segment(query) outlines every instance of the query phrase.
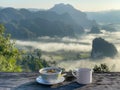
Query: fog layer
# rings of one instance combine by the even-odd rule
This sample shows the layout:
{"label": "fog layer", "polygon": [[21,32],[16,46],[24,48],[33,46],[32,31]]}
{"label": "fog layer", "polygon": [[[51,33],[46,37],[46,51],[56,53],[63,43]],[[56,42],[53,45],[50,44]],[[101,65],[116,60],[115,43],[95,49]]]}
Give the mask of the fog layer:
{"label": "fog layer", "polygon": [[[44,37],[39,37],[39,39],[32,41],[26,41],[16,40],[16,45],[19,46],[23,47],[27,49],[26,46],[29,46],[35,49],[39,48],[40,49],[43,51],[48,52],[56,52],[60,50],[68,51],[72,51],[87,52],[91,52],[92,46],[92,40],[97,37],[101,37],[109,42],[114,44],[118,51],[118,52],[120,52],[120,32],[116,31],[118,32],[107,32],[103,30],[101,31],[104,33],[100,34],[85,34],[81,36],[78,37],[80,38],[70,38],[66,37],[62,38],[54,37],[56,38]],[[117,53],[119,54],[114,58],[110,59],[112,58],[106,58],[102,60],[92,60],[86,59],[75,60],[59,61],[59,63],[57,63],[58,66],[66,68],[66,70],[68,70],[80,67],[87,67],[94,68],[92,67],[96,64],[105,63],[110,67],[111,71],[120,71],[120,59],[119,55],[120,53]]]}

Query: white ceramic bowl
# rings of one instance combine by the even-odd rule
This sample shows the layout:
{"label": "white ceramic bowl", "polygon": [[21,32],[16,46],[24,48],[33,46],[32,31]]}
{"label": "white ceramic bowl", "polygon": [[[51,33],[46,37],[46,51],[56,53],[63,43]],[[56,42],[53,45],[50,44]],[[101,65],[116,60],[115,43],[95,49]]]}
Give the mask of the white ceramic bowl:
{"label": "white ceramic bowl", "polygon": [[[60,78],[61,76],[61,72],[63,71],[59,68],[55,67],[45,67],[47,68],[43,68],[39,70],[39,72],[42,78],[45,82],[54,82]],[[51,70],[56,71],[54,72],[50,72]]]}

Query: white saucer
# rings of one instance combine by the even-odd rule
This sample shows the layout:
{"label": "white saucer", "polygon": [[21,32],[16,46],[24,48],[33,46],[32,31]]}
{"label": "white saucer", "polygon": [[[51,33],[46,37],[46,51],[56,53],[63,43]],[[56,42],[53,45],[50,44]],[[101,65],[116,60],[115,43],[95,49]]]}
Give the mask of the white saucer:
{"label": "white saucer", "polygon": [[41,84],[50,85],[51,85],[63,82],[65,79],[64,77],[59,77],[61,78],[57,80],[54,82],[47,82],[43,80],[41,76],[40,76],[36,78],[36,81]]}

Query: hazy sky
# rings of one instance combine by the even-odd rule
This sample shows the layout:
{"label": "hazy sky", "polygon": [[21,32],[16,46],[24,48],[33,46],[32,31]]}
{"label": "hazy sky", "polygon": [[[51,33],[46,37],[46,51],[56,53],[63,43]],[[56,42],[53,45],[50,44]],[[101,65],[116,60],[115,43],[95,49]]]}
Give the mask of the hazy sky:
{"label": "hazy sky", "polygon": [[0,0],[0,6],[7,7],[23,8],[32,8],[47,9],[53,7],[55,3],[56,4],[61,3],[70,4],[74,6],[76,8],[83,11],[97,11],[106,10],[110,9],[108,10],[115,9],[120,9],[120,0]]}

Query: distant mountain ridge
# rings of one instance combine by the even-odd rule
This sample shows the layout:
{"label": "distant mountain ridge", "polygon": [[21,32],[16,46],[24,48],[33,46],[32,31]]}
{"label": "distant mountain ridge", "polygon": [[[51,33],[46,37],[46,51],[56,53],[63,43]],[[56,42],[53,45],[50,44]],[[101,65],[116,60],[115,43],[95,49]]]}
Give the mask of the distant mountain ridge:
{"label": "distant mountain ridge", "polygon": [[[82,12],[77,10],[70,5],[58,4],[52,8],[48,10],[40,10],[34,11],[26,9],[25,9],[5,8],[0,9],[0,23],[4,24],[6,27],[6,33],[8,33],[12,34],[12,38],[23,39],[27,39],[36,38],[42,36],[49,36],[53,37],[55,36],[62,37],[66,36],[71,37],[75,37],[77,33],[79,35],[83,33],[84,33],[84,28],[89,28],[96,24],[95,22],[87,19],[86,14]],[[63,5],[62,7],[61,10],[63,10],[63,9],[62,8],[66,8],[64,10],[65,10],[68,11],[60,14],[54,11],[53,9],[58,8],[61,6],[62,5]],[[74,18],[73,17],[75,13],[75,15],[77,14],[78,16]],[[78,17],[78,21],[76,21],[77,19]],[[73,15],[72,13],[73,11]]]}
{"label": "distant mountain ridge", "polygon": [[109,11],[105,11],[91,12],[84,12],[87,14],[88,18],[93,19],[100,23],[109,23],[107,24],[114,23],[120,23],[120,10],[111,10]]}
{"label": "distant mountain ridge", "polygon": [[62,4],[57,4],[49,10],[52,11],[53,11],[59,14],[68,13],[77,24],[80,25],[85,28],[90,28],[95,25],[97,25],[97,23],[93,20],[88,19],[87,14],[81,11],[76,9],[72,6],[70,4],[66,4],[60,3]]}

